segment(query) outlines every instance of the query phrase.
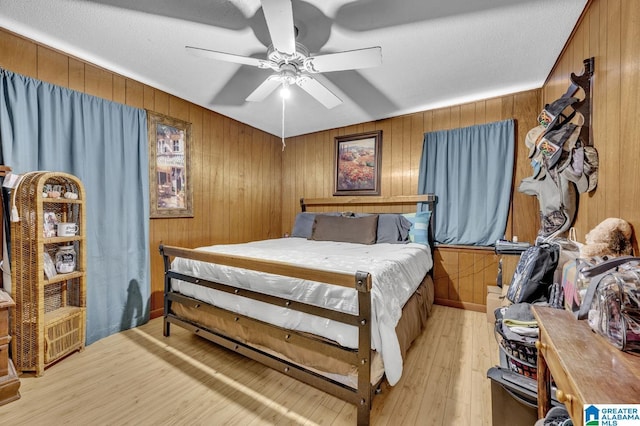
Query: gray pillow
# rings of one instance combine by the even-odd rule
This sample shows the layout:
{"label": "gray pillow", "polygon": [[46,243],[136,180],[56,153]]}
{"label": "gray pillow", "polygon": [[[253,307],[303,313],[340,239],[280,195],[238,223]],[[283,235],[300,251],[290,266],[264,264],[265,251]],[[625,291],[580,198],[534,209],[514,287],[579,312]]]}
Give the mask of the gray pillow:
{"label": "gray pillow", "polygon": [[291,237],[297,237],[309,239],[312,234],[312,229],[315,217],[319,215],[337,216],[341,214],[338,212],[317,213],[307,212],[301,212],[296,215],[296,217],[291,235]]}
{"label": "gray pillow", "polygon": [[[378,223],[376,243],[381,243],[404,244],[410,242],[409,236],[409,232],[412,225],[412,222],[401,214],[386,213],[388,214],[378,214],[379,218]],[[372,215],[367,213],[357,213],[355,217],[364,217]]]}
{"label": "gray pillow", "polygon": [[349,217],[335,216],[317,215],[314,221],[311,238],[312,240],[325,241],[347,242],[365,244],[375,244],[377,235],[378,215],[373,215],[361,217]]}
{"label": "gray pillow", "polygon": [[310,238],[312,233],[312,229],[316,213],[301,212],[297,214],[291,236],[292,237]]}
{"label": "gray pillow", "polygon": [[378,219],[377,238],[376,243],[385,243],[404,244],[409,242],[409,231],[412,224],[408,219],[401,215],[397,214],[380,214]]}

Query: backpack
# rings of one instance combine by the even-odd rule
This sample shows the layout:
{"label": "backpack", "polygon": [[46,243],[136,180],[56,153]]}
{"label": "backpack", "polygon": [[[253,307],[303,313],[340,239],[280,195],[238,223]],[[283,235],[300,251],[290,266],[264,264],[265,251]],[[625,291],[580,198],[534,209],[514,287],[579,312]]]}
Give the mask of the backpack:
{"label": "backpack", "polygon": [[542,244],[528,247],[521,255],[506,295],[507,299],[514,303],[521,303],[525,302],[530,303],[541,301],[548,301],[550,289],[553,282],[554,274],[558,264],[560,252],[560,247],[555,244],[542,243]]}

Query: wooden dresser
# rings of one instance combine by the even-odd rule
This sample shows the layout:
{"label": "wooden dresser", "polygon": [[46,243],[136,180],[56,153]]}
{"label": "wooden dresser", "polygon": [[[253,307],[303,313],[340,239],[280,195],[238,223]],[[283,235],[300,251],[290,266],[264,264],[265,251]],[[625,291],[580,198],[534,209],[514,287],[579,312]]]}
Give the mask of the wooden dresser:
{"label": "wooden dresser", "polygon": [[565,405],[575,425],[583,425],[584,404],[640,404],[640,356],[620,351],[591,330],[587,322],[576,320],[571,313],[565,310],[540,307],[534,307],[533,311],[540,329],[540,336],[536,346],[538,350],[538,417],[543,418],[550,408],[551,376],[557,387],[556,398]]}
{"label": "wooden dresser", "polygon": [[8,356],[9,350],[9,343],[11,339],[9,332],[9,309],[15,306],[15,304],[9,295],[0,288],[0,405],[2,405],[20,398],[19,389],[20,383],[14,367],[11,360]]}

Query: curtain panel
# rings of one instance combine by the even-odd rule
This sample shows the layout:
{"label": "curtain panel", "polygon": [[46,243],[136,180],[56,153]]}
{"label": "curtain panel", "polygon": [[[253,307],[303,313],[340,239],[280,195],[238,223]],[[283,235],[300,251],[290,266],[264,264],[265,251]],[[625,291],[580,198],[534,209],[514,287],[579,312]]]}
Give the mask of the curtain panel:
{"label": "curtain panel", "polygon": [[83,183],[86,191],[87,297],[87,344],[119,331],[148,322],[150,293],[149,228],[149,185],[146,111],[109,101],[23,76],[0,69],[0,160],[18,174],[37,170],[60,171],[76,175]]}
{"label": "curtain panel", "polygon": [[419,172],[419,193],[434,193],[438,198],[438,217],[435,228],[435,241],[441,244],[453,244],[487,246],[495,244],[496,240],[504,236],[509,210],[515,151],[514,120],[508,120],[488,124],[426,133],[424,137],[423,148]]}

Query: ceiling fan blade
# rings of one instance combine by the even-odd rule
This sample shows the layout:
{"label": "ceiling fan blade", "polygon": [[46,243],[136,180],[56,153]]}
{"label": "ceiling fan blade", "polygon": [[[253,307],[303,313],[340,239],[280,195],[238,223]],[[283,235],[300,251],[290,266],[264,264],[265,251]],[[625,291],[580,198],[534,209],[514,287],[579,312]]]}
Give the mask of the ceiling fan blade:
{"label": "ceiling fan blade", "polygon": [[315,73],[359,69],[379,66],[382,62],[381,46],[368,48],[341,52],[310,57],[304,61],[304,66],[307,71]]}
{"label": "ceiling fan blade", "polygon": [[280,80],[276,79],[277,75],[272,75],[260,84],[246,99],[246,101],[253,102],[258,102],[262,101],[278,87],[282,84]]}
{"label": "ceiling fan blade", "polygon": [[196,56],[212,59],[253,66],[260,68],[272,68],[270,61],[232,54],[189,46],[185,46],[186,50]]}
{"label": "ceiling fan blade", "polygon": [[333,93],[325,86],[317,80],[308,75],[302,75],[296,80],[296,84],[312,96],[321,103],[328,109],[331,109],[343,103],[342,100]]}
{"label": "ceiling fan blade", "polygon": [[262,7],[273,46],[279,52],[291,55],[296,52],[294,26],[292,7],[291,0],[261,0]]}

